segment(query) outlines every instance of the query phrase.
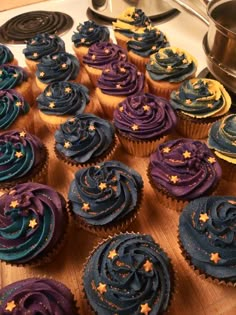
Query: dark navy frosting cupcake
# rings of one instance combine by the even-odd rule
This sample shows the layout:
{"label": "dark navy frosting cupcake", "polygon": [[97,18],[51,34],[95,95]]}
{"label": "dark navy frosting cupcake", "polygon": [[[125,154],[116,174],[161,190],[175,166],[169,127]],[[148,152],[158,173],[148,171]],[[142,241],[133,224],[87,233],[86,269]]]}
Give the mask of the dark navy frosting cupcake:
{"label": "dark navy frosting cupcake", "polygon": [[191,265],[198,269],[200,273],[208,277],[219,280],[219,282],[231,283],[231,284],[236,282],[236,247],[235,236],[236,214],[236,196],[212,196],[210,197],[205,197],[194,200],[185,207],[180,217],[179,224],[179,238],[184,255]]}
{"label": "dark navy frosting cupcake", "polygon": [[92,310],[99,315],[108,315],[115,314],[119,315],[136,314],[152,315],[163,314],[169,306],[174,286],[172,265],[167,255],[153,239],[150,235],[134,234],[125,233],[110,238],[104,241],[93,251],[84,268],[83,281],[85,296]]}

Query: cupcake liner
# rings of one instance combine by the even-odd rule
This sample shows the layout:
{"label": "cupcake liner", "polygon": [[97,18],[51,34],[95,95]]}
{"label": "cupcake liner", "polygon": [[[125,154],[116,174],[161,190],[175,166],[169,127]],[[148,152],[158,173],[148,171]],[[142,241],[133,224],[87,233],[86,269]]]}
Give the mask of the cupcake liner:
{"label": "cupcake liner", "polygon": [[37,70],[37,66],[39,62],[36,62],[36,61],[25,58],[25,62],[27,66],[29,72],[33,74],[34,76],[35,74],[35,73]]}
{"label": "cupcake liner", "polygon": [[43,112],[38,109],[36,111],[37,118],[36,118],[40,124],[46,126],[50,132],[54,134],[57,129],[59,128],[60,124],[61,124],[65,123],[68,118],[73,116],[71,115],[64,116],[48,115],[44,114]]}
{"label": "cupcake liner", "polygon": [[219,163],[222,169],[222,178],[225,180],[232,182],[236,182],[236,164],[234,164],[224,160],[217,156],[217,160]]}
{"label": "cupcake liner", "polygon": [[98,87],[97,86],[97,84],[98,80],[102,73],[102,70],[100,69],[94,68],[89,66],[85,64],[84,67],[87,73],[94,88]]}
{"label": "cupcake liner", "polygon": [[135,64],[139,70],[140,71],[143,73],[145,73],[146,69],[146,65],[148,62],[150,58],[148,57],[142,57],[138,55],[131,51],[129,51],[128,54],[129,59],[131,63]]}
{"label": "cupcake liner", "polygon": [[118,46],[122,47],[126,52],[127,50],[127,42],[131,39],[129,38],[117,31],[114,31],[114,35]]}

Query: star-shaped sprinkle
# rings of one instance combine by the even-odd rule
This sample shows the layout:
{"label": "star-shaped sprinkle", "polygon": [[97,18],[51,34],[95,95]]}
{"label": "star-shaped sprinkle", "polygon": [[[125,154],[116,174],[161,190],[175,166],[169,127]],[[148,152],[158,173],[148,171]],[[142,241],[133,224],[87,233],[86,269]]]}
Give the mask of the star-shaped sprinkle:
{"label": "star-shaped sprinkle", "polygon": [[209,217],[207,214],[208,213],[201,213],[199,217],[199,221],[204,222],[204,223],[208,221]]}
{"label": "star-shaped sprinkle", "polygon": [[22,106],[22,102],[18,101],[14,104],[18,107]]}
{"label": "star-shaped sprinkle", "polygon": [[140,76],[141,74],[140,70],[139,72],[138,70],[137,75]]}
{"label": "star-shaped sprinkle", "polygon": [[64,91],[67,93],[70,93],[71,92],[71,88],[70,87],[66,87]]}
{"label": "star-shaped sprinkle", "polygon": [[87,29],[90,31],[93,31],[95,29],[91,27],[92,28]]}
{"label": "star-shaped sprinkle", "polygon": [[67,149],[71,147],[71,143],[68,141],[67,140],[64,144],[64,148],[66,148]]}
{"label": "star-shaped sprinkle", "polygon": [[0,69],[0,75],[4,74],[3,73],[2,69],[1,71]]}
{"label": "star-shaped sprinkle", "polygon": [[96,58],[96,55],[93,54],[91,58],[93,60],[97,59]]}
{"label": "star-shaped sprinkle", "polygon": [[14,76],[12,77],[17,78],[18,76],[18,74],[16,73],[12,75]]}
{"label": "star-shaped sprinkle", "polygon": [[104,73],[109,73],[110,71],[110,69],[106,68],[108,69],[104,69]]}
{"label": "star-shaped sprinkle", "polygon": [[182,62],[184,64],[188,63],[187,59],[183,59]]}
{"label": "star-shaped sprinkle", "polygon": [[26,136],[26,132],[24,131],[22,131],[19,133],[20,137],[25,137]]}
{"label": "star-shaped sprinkle", "polygon": [[19,202],[17,200],[13,200],[12,202],[11,200],[10,207],[15,209],[18,205],[19,207]]}
{"label": "star-shaped sprinkle", "polygon": [[124,54],[119,55],[122,57],[120,58],[125,58],[127,56]]}
{"label": "star-shaped sprinkle", "polygon": [[133,131],[135,131],[139,129],[138,125],[134,124],[133,124],[131,128],[132,128]]}
{"label": "star-shaped sprinkle", "polygon": [[56,60],[58,56],[56,55],[55,55],[51,58],[54,60]]}
{"label": "star-shaped sprinkle", "polygon": [[144,111],[149,111],[150,110],[150,106],[146,105],[144,105],[143,108]]}
{"label": "star-shaped sprinkle", "polygon": [[124,107],[122,106],[120,106],[119,109],[120,112],[123,112],[124,111]]}
{"label": "star-shaped sprinkle", "polygon": [[83,203],[82,208],[83,211],[87,211],[90,210],[90,206],[89,203]]}
{"label": "star-shaped sprinkle", "polygon": [[138,37],[137,41],[138,39],[138,41],[142,41],[142,37]]}
{"label": "star-shaped sprinkle", "polygon": [[207,105],[208,108],[213,108],[214,106],[214,105],[210,103],[208,104]]}
{"label": "star-shaped sprinkle", "polygon": [[185,103],[189,105],[193,102],[189,99],[186,99],[186,102]]}
{"label": "star-shaped sprinkle", "polygon": [[98,187],[101,189],[99,190],[103,190],[107,188],[107,184],[102,182],[101,182]]}
{"label": "star-shaped sprinkle", "polygon": [[167,71],[172,71],[173,69],[171,65],[168,65],[167,67]]}
{"label": "star-shaped sprinkle", "polygon": [[112,260],[114,257],[118,255],[118,254],[115,249],[113,250],[111,250],[108,255],[108,258]]}
{"label": "star-shaped sprinkle", "polygon": [[157,47],[156,46],[152,46],[151,50],[152,48],[152,50],[156,50]]}
{"label": "star-shaped sprinkle", "polygon": [[79,41],[82,43],[84,43],[86,41],[85,38],[83,38]]}
{"label": "star-shaped sprinkle", "polygon": [[219,253],[211,253],[210,256],[210,260],[216,264],[221,260],[220,255],[219,257]]}
{"label": "star-shaped sprinkle", "polygon": [[143,304],[141,304],[141,308],[140,313],[145,314],[143,315],[148,315],[151,310],[151,309],[147,303]]}
{"label": "star-shaped sprinkle", "polygon": [[184,158],[186,158],[186,159],[191,157],[191,152],[190,152],[186,150],[183,154]]}
{"label": "star-shaped sprinkle", "polygon": [[120,70],[120,72],[125,73],[126,73],[126,69],[123,67],[121,67]]}
{"label": "star-shaped sprinkle", "polygon": [[47,97],[52,96],[52,92],[48,91],[46,94],[46,96],[49,96]]}
{"label": "star-shaped sprinkle", "polygon": [[66,63],[63,63],[61,66],[62,69],[66,69],[68,67]]}
{"label": "star-shaped sprinkle", "polygon": [[90,125],[88,129],[91,131],[97,130],[96,129],[94,125]]}
{"label": "star-shaped sprinkle", "polygon": [[100,294],[105,294],[103,293],[107,292],[106,284],[104,284],[100,282],[98,287],[97,288],[97,292],[98,290]]}
{"label": "star-shaped sprinkle", "polygon": [[36,220],[37,219],[32,219],[31,221],[30,219],[28,226],[32,228],[33,230],[37,225],[38,224]]}
{"label": "star-shaped sprinkle", "polygon": [[144,263],[143,267],[146,272],[149,272],[153,270],[153,266],[152,262],[151,262],[148,260],[146,260],[145,265]]}
{"label": "star-shaped sprinkle", "polygon": [[116,88],[120,89],[122,87],[120,86],[122,85],[118,84],[117,83]]}
{"label": "star-shaped sprinkle", "polygon": [[106,54],[109,54],[110,50],[106,48],[104,51]]}
{"label": "star-shaped sprinkle", "polygon": [[170,177],[170,181],[175,184],[179,181],[179,180],[178,176],[173,175],[171,176]]}
{"label": "star-shaped sprinkle", "polygon": [[49,104],[49,108],[54,108],[55,107],[55,103],[54,102],[50,102]]}
{"label": "star-shaped sprinkle", "polygon": [[20,158],[23,156],[23,153],[19,151],[18,151],[15,153],[15,157]]}
{"label": "star-shaped sprinkle", "polygon": [[8,302],[5,308],[6,311],[12,312],[16,306],[15,302],[14,301],[13,299],[12,301]]}
{"label": "star-shaped sprinkle", "polygon": [[216,161],[217,160],[213,157],[209,157],[208,160],[208,161],[210,164],[214,164]]}
{"label": "star-shaped sprinkle", "polygon": [[38,53],[36,52],[34,52],[33,55],[33,57],[38,57]]}
{"label": "star-shaped sprinkle", "polygon": [[165,147],[162,149],[163,153],[169,153],[171,151],[170,147]]}
{"label": "star-shaped sprinkle", "polygon": [[40,77],[44,77],[45,75],[45,73],[44,72],[40,72],[39,75]]}
{"label": "star-shaped sprinkle", "polygon": [[73,117],[69,119],[69,122],[75,122],[75,117]]}

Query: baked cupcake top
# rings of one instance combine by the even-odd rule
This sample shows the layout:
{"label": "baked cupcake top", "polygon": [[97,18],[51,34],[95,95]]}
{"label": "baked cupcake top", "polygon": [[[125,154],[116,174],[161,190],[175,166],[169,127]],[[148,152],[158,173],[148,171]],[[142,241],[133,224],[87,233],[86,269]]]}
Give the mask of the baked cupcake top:
{"label": "baked cupcake top", "polygon": [[37,61],[37,62],[41,60],[43,56],[46,56],[51,54],[61,52],[59,51],[65,52],[65,44],[64,42],[59,36],[46,33],[39,33],[41,34],[37,34],[31,39],[26,42],[26,48],[23,49],[23,53],[27,59],[29,59],[33,61]]}
{"label": "baked cupcake top", "polygon": [[231,104],[231,99],[228,93],[222,85],[218,81],[210,79],[202,78],[204,79],[194,79],[188,80],[183,82],[179,89],[172,92],[170,98],[170,103],[174,109],[180,111],[184,114],[191,117],[198,118],[205,118],[209,117],[214,118],[223,115],[229,111]]}
{"label": "baked cupcake top", "polygon": [[11,190],[0,197],[0,260],[18,264],[30,262],[35,259],[39,258],[53,250],[60,240],[64,232],[68,221],[67,214],[65,209],[66,203],[63,197],[53,189],[48,186],[36,183],[24,183],[15,186]]}
{"label": "baked cupcake top", "polygon": [[142,91],[144,87],[144,75],[139,71],[135,65],[129,62],[117,62],[119,63],[114,62],[107,65],[105,69],[103,70],[102,74],[98,80],[97,86],[101,89],[101,91],[105,94],[116,96],[128,96]]}
{"label": "baked cupcake top", "polygon": [[83,281],[86,296],[92,308],[98,315],[107,314],[146,314],[151,315],[162,314],[167,310],[173,289],[173,273],[171,264],[168,257],[150,235],[134,234],[125,233],[111,237],[98,246],[90,256],[84,270]]}
{"label": "baked cupcake top", "polygon": [[90,47],[87,54],[83,57],[83,62],[89,66],[95,68],[103,70],[105,66],[112,62],[116,62],[123,61],[125,62],[128,61],[127,55],[125,51],[119,46],[115,44],[108,42],[99,42],[90,46]]}
{"label": "baked cupcake top", "polygon": [[25,70],[22,68],[18,66],[6,65],[5,64],[0,66],[0,90],[12,89],[19,86],[23,83],[28,80],[28,76]]}
{"label": "baked cupcake top", "polygon": [[187,205],[180,216],[179,225],[179,236],[185,253],[191,264],[198,268],[201,272],[223,281],[230,282],[236,282],[236,269],[235,265],[236,261],[236,247],[235,236],[236,214],[236,196],[213,196],[195,199]]}
{"label": "baked cupcake top", "polygon": [[15,91],[15,90],[10,89],[8,90],[0,90],[0,130],[3,130],[9,128],[20,116],[25,115],[29,112],[30,107],[26,100],[22,97],[23,96]]}
{"label": "baked cupcake top", "polygon": [[166,99],[147,93],[140,93],[127,97],[123,102],[119,103],[118,108],[114,112],[114,124],[120,133],[132,139],[137,140],[150,140],[158,138],[167,133],[176,125],[176,116],[169,103]]}
{"label": "baked cupcake top", "polygon": [[109,41],[110,37],[110,33],[108,27],[99,25],[94,22],[94,21],[89,20],[82,23],[84,24],[80,23],[77,27],[77,32],[75,32],[72,36],[72,43],[73,41],[75,47],[86,46],[88,47],[95,43],[100,42],[105,42]]}
{"label": "baked cupcake top", "polygon": [[209,132],[208,139],[208,145],[211,149],[215,150],[215,154],[220,158],[226,160],[226,161],[231,163],[236,164],[236,114],[232,114],[225,117],[225,118],[220,121],[215,122],[212,126]]}
{"label": "baked cupcake top", "polygon": [[154,153],[150,157],[150,176],[155,186],[163,190],[172,196],[180,199],[189,200],[206,195],[214,189],[218,183],[221,176],[221,168],[215,157],[205,143],[190,139],[180,138],[176,140],[172,140],[160,145]]}
{"label": "baked cupcake top", "polygon": [[161,48],[169,46],[169,43],[164,33],[158,29],[156,28],[146,28],[143,33],[133,34],[133,38],[131,39],[127,42],[127,47],[128,51],[132,51],[133,53],[142,57],[148,57],[152,54],[157,52]]}
{"label": "baked cupcake top", "polygon": [[73,295],[69,289],[62,283],[51,279],[43,278],[29,278],[24,280],[18,281],[6,286],[0,290],[0,313],[12,315],[15,314],[33,314],[52,315],[56,314],[61,315],[76,315],[75,304]]}
{"label": "baked cupcake top", "polygon": [[73,117],[69,119],[63,124],[61,124],[59,129],[55,133],[56,149],[59,153],[68,158],[74,162],[81,163],[91,162],[102,156],[113,146],[115,134],[115,131],[113,126],[110,122],[92,114],[81,114]]}
{"label": "baked cupcake top", "polygon": [[46,153],[45,148],[41,140],[34,135],[24,131],[16,130],[9,130],[11,131],[6,131],[0,134],[0,183],[4,183],[5,181],[21,179],[23,177],[30,174],[32,170],[36,169],[38,166],[42,164],[42,160],[45,160]]}
{"label": "baked cupcake top", "polygon": [[155,81],[163,81],[176,82],[180,82],[192,76],[196,71],[197,67],[197,63],[196,59],[187,52],[182,49],[174,47],[164,47],[166,48],[161,48],[158,52],[150,56],[150,60],[146,66],[147,71],[151,78]]}
{"label": "baked cupcake top", "polygon": [[135,7],[127,7],[129,8],[125,9],[115,22],[112,22],[114,31],[117,31],[128,37],[132,37],[134,33],[142,33],[146,28],[151,26],[151,21],[142,10]]}
{"label": "baked cupcake top", "polygon": [[68,196],[72,204],[72,211],[90,225],[102,226],[116,222],[126,217],[133,212],[140,201],[143,184],[142,178],[136,171],[120,162],[116,161],[107,161],[90,167],[84,168],[76,172],[74,180],[71,183]]}
{"label": "baked cupcake top", "polygon": [[40,62],[37,66],[36,77],[43,83],[47,84],[59,81],[64,81],[75,80],[78,74],[80,69],[80,65],[78,59],[73,55],[69,53],[63,52],[58,52],[60,53],[53,54],[46,56],[42,57]]}
{"label": "baked cupcake top", "polygon": [[0,44],[0,65],[5,64],[11,63],[14,59],[14,56],[10,49],[6,46],[2,44]]}
{"label": "baked cupcake top", "polygon": [[90,101],[88,88],[80,84],[72,82],[63,81],[55,82],[48,85],[43,92],[37,98],[36,100],[39,110],[48,115],[59,115],[57,116],[66,115],[73,115],[78,114],[83,112],[86,106]]}

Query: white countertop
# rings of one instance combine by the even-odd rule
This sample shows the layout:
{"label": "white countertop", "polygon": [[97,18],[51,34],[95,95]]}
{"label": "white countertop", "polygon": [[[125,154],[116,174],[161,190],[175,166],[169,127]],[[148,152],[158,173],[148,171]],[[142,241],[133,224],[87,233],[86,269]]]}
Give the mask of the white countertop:
{"label": "white countertop", "polygon": [[[202,39],[208,28],[206,24],[205,24],[196,17],[182,10],[180,14],[174,16],[170,19],[167,19],[161,22],[161,24],[157,23],[158,26],[167,36],[171,45],[174,46],[185,49],[194,56],[195,56],[198,61],[198,73],[206,66],[205,59],[205,55],[202,46]],[[60,11],[68,14],[74,19],[74,26],[67,32],[61,36],[65,42],[67,51],[73,53],[71,37],[74,31],[76,31],[76,26],[80,23],[88,20],[87,14],[87,8],[89,4],[89,0],[47,0],[49,1],[40,2],[36,4],[29,5],[18,8],[5,11],[0,13],[0,25],[1,25],[11,18],[15,16],[26,12],[38,10],[43,10]],[[25,45],[21,44],[22,45],[8,45],[18,61],[20,66],[25,66],[24,57],[22,51]],[[172,5],[179,8],[173,1],[167,1]]]}

